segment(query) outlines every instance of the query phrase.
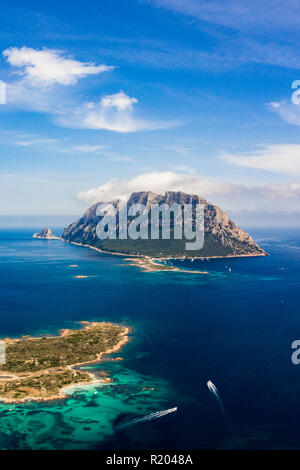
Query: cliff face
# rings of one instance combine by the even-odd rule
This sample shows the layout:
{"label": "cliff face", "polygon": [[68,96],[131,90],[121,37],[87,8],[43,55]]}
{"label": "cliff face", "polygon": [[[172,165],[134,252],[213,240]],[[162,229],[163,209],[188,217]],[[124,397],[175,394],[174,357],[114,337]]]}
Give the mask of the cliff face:
{"label": "cliff face", "polygon": [[[82,218],[76,221],[64,230],[62,236],[65,240],[94,246],[106,251],[120,252],[127,254],[139,254],[157,257],[202,257],[225,256],[262,256],[267,254],[253,241],[250,235],[245,232],[229,219],[226,213],[221,209],[198,196],[179,192],[167,191],[164,196],[148,192],[142,192],[132,193],[128,201],[128,206],[139,203],[150,209],[151,204],[190,204],[194,205],[199,204],[204,204],[204,246],[199,250],[186,251],[185,246],[186,240],[150,240],[133,240],[129,239],[123,240],[99,240],[96,234],[96,227],[100,219],[96,214],[99,203],[94,205],[87,210]],[[118,200],[111,203],[118,209]]]}

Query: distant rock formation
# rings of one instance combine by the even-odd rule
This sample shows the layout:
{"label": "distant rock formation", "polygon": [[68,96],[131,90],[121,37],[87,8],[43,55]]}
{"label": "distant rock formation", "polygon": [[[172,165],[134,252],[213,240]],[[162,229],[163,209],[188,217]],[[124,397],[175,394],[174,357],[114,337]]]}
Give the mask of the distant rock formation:
{"label": "distant rock formation", "polygon": [[[92,246],[105,251],[136,255],[143,255],[158,258],[179,258],[245,256],[263,256],[268,254],[254,242],[250,235],[245,232],[229,219],[226,213],[221,209],[198,196],[179,192],[167,191],[164,196],[148,192],[140,192],[132,193],[127,203],[129,208],[132,204],[143,204],[149,209],[152,204],[181,204],[204,205],[204,224],[205,234],[203,247],[199,250],[185,250],[185,240],[165,240],[161,239],[157,240],[150,239],[146,240],[116,239],[99,240],[96,233],[96,227],[101,218],[97,213],[97,209],[102,203],[98,203],[89,208],[81,219],[76,221],[64,230],[62,238],[68,241]],[[111,202],[118,211],[119,200]]]}
{"label": "distant rock formation", "polygon": [[33,238],[46,239],[58,239],[59,237],[54,236],[49,228],[45,226],[43,230],[42,231],[38,233],[34,233]]}

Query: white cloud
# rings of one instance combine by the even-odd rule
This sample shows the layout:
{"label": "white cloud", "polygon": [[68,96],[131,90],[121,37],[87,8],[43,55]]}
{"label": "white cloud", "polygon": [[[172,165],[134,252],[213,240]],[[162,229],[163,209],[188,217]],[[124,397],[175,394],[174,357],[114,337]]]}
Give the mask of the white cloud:
{"label": "white cloud", "polygon": [[72,145],[64,147],[60,146],[57,150],[64,153],[77,153],[85,155],[90,155],[90,154],[102,156],[106,158],[111,161],[126,162],[131,162],[133,161],[131,157],[125,154],[109,150],[109,146],[100,144],[81,144],[77,145]]}
{"label": "white cloud", "polygon": [[244,0],[241,4],[240,0],[146,0],[146,2],[161,7],[208,22],[232,28],[236,30],[248,31],[253,32],[254,27],[256,32],[260,30],[272,32],[277,31],[289,31],[298,30],[298,17],[300,13],[300,5],[294,0],[285,0],[285,2],[270,0]]}
{"label": "white cloud", "polygon": [[28,111],[41,112],[50,114],[57,125],[71,128],[82,129],[106,130],[123,133],[147,130],[166,129],[181,124],[177,122],[154,121],[145,119],[137,115],[134,107],[138,102],[137,98],[129,96],[122,91],[109,95],[105,93],[98,102],[84,102],[75,95],[76,87],[66,89],[64,85],[76,84],[79,78],[115,69],[114,67],[103,65],[97,66],[91,63],[82,62],[66,57],[60,51],[45,49],[39,50],[23,47],[6,49],[3,53],[9,64],[20,69],[21,78],[6,84],[7,110],[21,109]]}
{"label": "white cloud", "polygon": [[23,77],[32,81],[39,82],[48,85],[57,83],[64,85],[69,85],[77,83],[78,79],[84,77],[108,71],[113,70],[114,66],[101,65],[97,66],[92,63],[81,62],[64,56],[61,51],[46,49],[38,50],[25,47],[20,48],[12,47],[3,51],[3,56],[8,60],[9,64],[22,70]]}
{"label": "white cloud", "polygon": [[289,182],[291,183],[281,184],[274,184],[266,185],[264,188],[264,195],[267,197],[275,198],[282,199],[280,198],[289,199],[297,199],[297,197],[300,201],[300,182]]}
{"label": "white cloud", "polygon": [[290,101],[283,101],[279,102],[272,102],[268,104],[269,109],[277,114],[285,121],[291,124],[295,125],[300,126],[300,104],[294,104]]}
{"label": "white cloud", "polygon": [[164,149],[173,151],[177,153],[181,156],[183,157],[187,157],[187,158],[193,155],[197,149],[195,147],[177,146],[165,146]]}
{"label": "white cloud", "polygon": [[118,93],[104,96],[101,100],[101,106],[104,108],[115,108],[119,111],[131,110],[133,105],[139,101],[135,98],[131,98],[122,91]]}
{"label": "white cloud", "polygon": [[25,147],[37,146],[41,151],[49,150],[65,154],[78,154],[83,156],[98,155],[103,157],[112,162],[132,162],[133,160],[131,156],[127,155],[121,151],[117,152],[111,149],[110,146],[101,144],[72,144],[68,138],[62,139],[56,139],[41,137],[37,135],[20,133],[15,131],[6,131],[0,130],[0,144],[22,147],[27,148]]}
{"label": "white cloud", "polygon": [[108,202],[119,198],[124,199],[128,198],[131,193],[137,191],[151,191],[156,193],[163,194],[168,190],[179,191],[198,195],[203,197],[226,210],[237,211],[250,211],[263,210],[276,212],[280,211],[285,212],[300,212],[300,182],[290,182],[283,184],[269,184],[258,186],[250,186],[228,183],[223,181],[211,180],[207,180],[197,175],[183,174],[168,171],[170,172],[159,172],[145,173],[137,176],[129,180],[120,180],[116,178],[105,183],[96,188],[81,192],[77,195],[78,200],[89,206],[98,202]]}
{"label": "white cloud", "polygon": [[[298,20],[300,12],[300,3],[296,0],[285,0],[285,2],[278,0],[216,0],[139,0],[187,17],[187,27],[199,27],[201,32],[209,35],[208,41],[213,44],[209,51],[204,52],[200,45],[193,51],[187,48],[183,51],[180,44],[168,50],[164,47],[156,47],[154,53],[143,46],[139,50],[135,45],[127,55],[130,61],[139,52],[140,57],[149,62],[155,59],[158,65],[171,67],[178,66],[184,68],[188,67],[223,68],[235,68],[239,65],[248,63],[265,64],[287,68],[300,69],[300,62],[298,52],[299,36],[299,27]],[[117,49],[116,54],[124,52]],[[165,60],[158,60],[165,57]]]}
{"label": "white cloud", "polygon": [[7,95],[6,108],[7,111],[21,110],[38,112],[49,113],[58,113],[66,107],[66,102],[68,99],[68,95],[60,93],[60,89],[48,86],[46,87],[36,86],[33,82],[23,79],[20,80],[16,80],[6,84],[6,97]]}
{"label": "white cloud", "polygon": [[89,103],[76,109],[71,113],[66,116],[60,115],[57,122],[67,127],[91,129],[103,129],[111,131],[123,133],[141,131],[146,130],[165,129],[178,125],[178,122],[148,121],[134,115],[133,105],[139,101],[135,98],[131,98],[122,91],[118,93],[104,96],[99,103]]}
{"label": "white cloud", "polygon": [[195,169],[190,167],[186,165],[177,165],[173,167],[172,166],[172,170],[177,171],[188,173],[190,174],[195,173]]}
{"label": "white cloud", "polygon": [[89,205],[101,201],[108,202],[114,199],[128,197],[132,192],[139,191],[150,191],[158,193],[163,193],[169,190],[180,191],[207,196],[214,194],[223,194],[230,193],[234,190],[232,185],[205,180],[195,175],[177,173],[169,171],[167,172],[154,172],[142,174],[130,180],[119,180],[116,178],[96,188],[78,193],[78,199]]}
{"label": "white cloud", "polygon": [[269,107],[270,106],[273,108],[279,108],[280,106],[280,102],[273,102],[269,103]]}
{"label": "white cloud", "polygon": [[97,145],[84,144],[82,145],[75,145],[69,148],[68,150],[73,151],[71,150],[77,151],[81,153],[103,153],[103,152],[107,147],[106,145],[96,144]]}
{"label": "white cloud", "polygon": [[255,151],[236,153],[238,154],[226,153],[219,156],[219,158],[234,166],[264,170],[276,173],[291,175],[300,175],[300,145],[294,144],[278,144],[266,146]]}
{"label": "white cloud", "polygon": [[58,139],[51,139],[37,138],[39,139],[27,140],[18,140],[14,142],[14,145],[24,147],[35,145],[44,144],[54,144],[59,141],[56,140]]}

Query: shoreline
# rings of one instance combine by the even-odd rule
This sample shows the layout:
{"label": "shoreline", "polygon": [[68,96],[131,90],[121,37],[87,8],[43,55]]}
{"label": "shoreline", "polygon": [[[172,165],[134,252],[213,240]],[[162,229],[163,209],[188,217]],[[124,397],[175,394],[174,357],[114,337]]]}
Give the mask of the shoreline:
{"label": "shoreline", "polygon": [[[38,396],[30,396],[18,399],[12,398],[0,397],[0,403],[5,404],[15,404],[26,403],[30,401],[42,402],[51,401],[59,399],[64,399],[68,398],[67,390],[72,387],[77,388],[77,387],[88,386],[96,384],[103,384],[112,382],[109,377],[102,379],[97,378],[91,371],[85,371],[90,377],[91,381],[77,382],[71,383],[61,388],[57,394],[48,397]],[[98,354],[96,359],[90,361],[86,361],[65,366],[69,370],[75,370],[76,367],[80,367],[84,365],[97,363],[101,362],[102,357],[107,354],[111,354],[119,351],[125,344],[129,342],[129,334],[131,330],[130,327],[124,327],[124,330],[121,334],[121,339],[116,345],[109,349]],[[95,322],[81,321],[79,322],[85,326],[81,329],[89,329],[96,325],[112,323],[110,322]],[[49,338],[66,336],[77,330],[71,329],[61,329],[58,336],[46,336]],[[5,338],[4,341],[11,342],[15,342],[24,339],[24,337],[16,339]],[[25,337],[29,341],[37,340],[41,338],[29,336],[31,337]],[[46,371],[52,370],[48,368],[44,370]],[[6,377],[10,374],[5,372]],[[10,380],[16,379],[14,377]]]}
{"label": "shoreline", "polygon": [[180,257],[169,257],[157,258],[147,255],[133,254],[128,254],[116,252],[106,251],[91,245],[74,242],[60,238],[61,240],[74,245],[88,248],[103,254],[108,254],[122,257],[124,261],[128,261],[130,266],[136,267],[145,272],[171,272],[191,274],[196,274],[209,275],[209,271],[204,271],[187,269],[183,269],[179,267],[171,266],[163,264],[163,261],[171,260],[178,261],[189,260],[192,262],[195,260],[209,261],[212,259],[224,259],[269,256],[266,252],[262,253],[234,255],[215,256],[207,257],[190,257],[186,256]]}
{"label": "shoreline", "polygon": [[115,252],[101,249],[88,244],[80,243],[68,240],[61,237],[57,237],[55,236],[47,238],[46,237],[34,236],[37,234],[33,234],[33,238],[48,240],[54,239],[58,240],[78,246],[85,247],[96,251],[105,254],[109,254],[123,257],[140,258],[155,260],[159,261],[160,260],[199,260],[222,259],[232,258],[251,257],[256,257],[269,256],[268,252],[258,253],[253,253],[233,255],[233,254],[229,255],[205,256],[185,256],[175,257],[167,256],[159,258],[149,256],[149,255]]}
{"label": "shoreline", "polygon": [[[178,261],[189,260],[192,262],[196,260],[209,261],[212,259],[228,259],[232,258],[255,257],[268,256],[268,252],[258,253],[252,253],[236,255],[228,255],[204,257],[197,256],[165,257],[158,258],[149,256],[150,255],[134,254],[108,251],[95,247],[91,245],[67,240],[61,237],[55,237],[51,238],[36,236],[38,234],[34,234],[34,238],[44,239],[48,240],[55,239],[78,246],[88,248],[103,254],[113,255],[122,257],[126,261],[130,261],[130,265],[139,268],[144,272],[164,272],[162,271],[192,274],[203,274],[208,275],[209,271],[204,271],[187,269],[183,269],[179,267],[171,266],[163,264],[163,261],[171,260]],[[84,278],[88,276],[74,276],[77,278]]]}
{"label": "shoreline", "polygon": [[201,260],[220,259],[248,257],[256,257],[269,256],[267,252],[261,253],[253,253],[234,255],[210,256],[199,256],[191,257],[193,256],[170,257],[164,257],[158,258],[147,255],[137,254],[123,253],[103,250],[99,248],[95,247],[91,245],[80,243],[67,240],[60,237],[55,238],[68,243],[92,249],[101,253],[114,255],[123,257],[140,258],[160,261],[159,260],[165,261],[163,260]]}

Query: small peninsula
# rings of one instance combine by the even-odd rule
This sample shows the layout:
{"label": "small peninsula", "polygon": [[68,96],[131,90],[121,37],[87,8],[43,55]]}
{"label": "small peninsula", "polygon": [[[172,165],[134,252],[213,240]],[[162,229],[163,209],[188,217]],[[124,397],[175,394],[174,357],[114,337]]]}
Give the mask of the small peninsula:
{"label": "small peninsula", "polygon": [[[6,363],[0,366],[0,401],[9,402],[23,402],[29,400],[48,400],[66,397],[64,390],[73,385],[94,383],[95,379],[94,375],[89,372],[79,369],[78,366],[88,363],[97,362],[101,360],[103,354],[108,354],[118,351],[128,340],[129,327],[107,322],[81,322],[83,328],[75,330],[61,330],[60,336],[46,337],[23,337],[19,339],[4,338],[6,346]],[[109,382],[107,378],[101,381]]]}

